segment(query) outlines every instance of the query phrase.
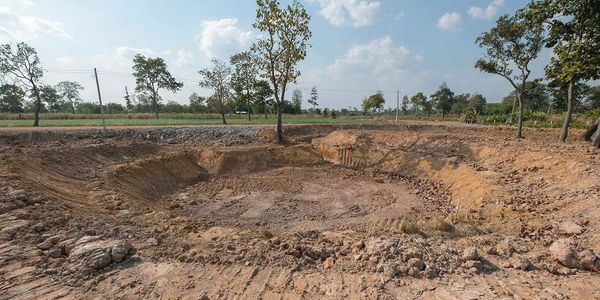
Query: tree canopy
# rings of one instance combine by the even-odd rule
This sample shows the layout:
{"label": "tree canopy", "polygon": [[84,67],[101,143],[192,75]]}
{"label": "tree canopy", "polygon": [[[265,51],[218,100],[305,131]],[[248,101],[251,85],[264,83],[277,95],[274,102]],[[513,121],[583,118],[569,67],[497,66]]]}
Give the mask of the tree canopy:
{"label": "tree canopy", "polygon": [[183,83],[176,80],[168,70],[165,62],[161,57],[153,58],[147,58],[141,54],[136,54],[133,60],[133,75],[136,81],[136,92],[149,93],[150,100],[154,108],[154,112],[157,119],[158,119],[158,104],[161,99],[159,92],[160,89],[165,89],[174,93],[181,89],[183,87]]}
{"label": "tree canopy", "polygon": [[296,0],[286,7],[281,7],[277,0],[257,0],[257,11],[256,20],[253,26],[264,35],[254,43],[252,50],[259,57],[257,61],[264,78],[270,81],[273,91],[277,108],[277,138],[279,143],[283,142],[282,115],[282,106],[285,96],[288,83],[294,83],[300,74],[297,64],[307,56],[307,48],[310,47],[309,41],[312,35],[309,26],[310,17],[301,3]]}
{"label": "tree canopy", "polygon": [[530,3],[518,12],[519,16],[536,26],[544,26],[549,30],[545,41],[547,47],[553,48],[553,55],[545,70],[547,79],[555,80],[567,86],[567,111],[561,132],[559,140],[565,142],[568,135],[568,130],[575,104],[574,93],[576,82],[600,78],[600,18],[600,5],[597,0],[537,0]]}
{"label": "tree canopy", "polygon": [[440,86],[436,92],[430,96],[430,100],[432,101],[435,108],[442,113],[442,118],[445,118],[445,115],[449,113],[453,107],[454,101],[454,91],[453,93],[444,81]]}
{"label": "tree canopy", "polygon": [[227,124],[225,117],[225,115],[230,107],[231,87],[231,77],[233,72],[230,66],[226,63],[213,57],[211,61],[212,67],[203,69],[198,72],[202,78],[199,85],[204,88],[211,89],[213,93],[208,99],[208,105],[221,114],[223,124]]}
{"label": "tree canopy", "polygon": [[39,126],[39,113],[42,108],[42,100],[40,96],[39,86],[41,85],[40,81],[43,76],[43,72],[39,58],[35,49],[26,43],[22,42],[17,44],[14,53],[10,44],[6,44],[0,45],[0,74],[10,77],[13,82],[19,86],[26,92],[30,92],[35,98],[35,109],[33,126]]}
{"label": "tree canopy", "polygon": [[519,112],[517,137],[522,139],[523,115],[523,103],[522,99],[523,89],[531,73],[529,65],[539,54],[543,45],[543,29],[541,25],[523,21],[523,20],[516,17],[511,17],[504,15],[497,20],[495,26],[489,31],[484,33],[476,39],[476,43],[481,47],[485,49],[486,53],[484,58],[477,60],[474,66],[484,72],[498,75],[508,80],[516,91],[519,105]]}
{"label": "tree canopy", "polygon": [[372,112],[379,111],[382,109],[385,102],[384,96],[382,92],[380,91],[379,91],[372,95],[371,95],[363,100],[362,107],[364,112]]}

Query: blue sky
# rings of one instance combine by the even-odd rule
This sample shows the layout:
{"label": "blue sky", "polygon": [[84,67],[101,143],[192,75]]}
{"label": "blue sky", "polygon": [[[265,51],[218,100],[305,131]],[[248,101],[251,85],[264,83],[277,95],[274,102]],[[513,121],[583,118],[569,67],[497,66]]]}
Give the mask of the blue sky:
{"label": "blue sky", "polygon": [[[422,91],[429,96],[444,80],[456,93],[479,92],[491,102],[497,102],[512,89],[503,78],[481,73],[473,67],[475,61],[483,52],[474,43],[477,36],[491,27],[499,15],[513,12],[524,5],[526,1],[508,0],[422,0],[418,1],[366,0],[301,0],[311,16],[312,45],[307,58],[300,66],[302,74],[296,86],[307,96],[313,84],[319,88],[321,107],[338,107],[359,106],[362,98],[378,90],[384,91],[388,107],[395,105],[396,90],[409,95]],[[184,89],[176,94],[162,92],[163,99],[186,103],[192,91],[207,96],[211,93],[198,87],[198,70],[209,65],[211,56],[226,60],[231,54],[248,49],[258,34],[251,26],[255,16],[255,0],[192,1],[126,0],[93,1],[89,0],[0,0],[0,43],[13,43],[24,40],[35,47],[47,71],[43,81],[49,85],[64,80],[78,80],[85,88],[81,95],[88,101],[98,101],[91,72],[95,66],[99,69],[103,99],[107,102],[122,102],[125,85],[132,91],[135,85],[131,73],[131,60],[135,53],[163,57],[174,75],[185,83]],[[534,77],[542,77],[544,64],[549,60],[550,52],[545,50],[533,65]]]}

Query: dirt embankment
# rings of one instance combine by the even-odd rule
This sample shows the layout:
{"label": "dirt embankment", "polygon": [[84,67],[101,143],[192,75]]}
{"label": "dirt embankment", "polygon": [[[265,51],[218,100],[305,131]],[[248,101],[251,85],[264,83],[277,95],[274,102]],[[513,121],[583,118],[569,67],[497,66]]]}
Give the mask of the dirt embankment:
{"label": "dirt embankment", "polygon": [[514,141],[511,131],[501,128],[419,125],[411,124],[399,126],[289,126],[287,146],[272,145],[272,131],[261,127],[169,128],[122,129],[105,138],[93,131],[4,135],[0,164],[0,239],[0,298],[185,298],[191,295],[214,299],[227,297],[250,298],[296,297],[419,298],[539,298],[600,297],[596,288],[600,230],[598,205],[600,158],[596,150],[584,143],[554,144],[554,132],[526,130],[528,140]]}

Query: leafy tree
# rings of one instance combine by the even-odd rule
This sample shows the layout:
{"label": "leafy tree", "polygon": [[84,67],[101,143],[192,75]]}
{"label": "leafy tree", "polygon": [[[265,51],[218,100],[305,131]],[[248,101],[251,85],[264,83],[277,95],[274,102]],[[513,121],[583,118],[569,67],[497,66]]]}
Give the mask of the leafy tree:
{"label": "leafy tree", "polygon": [[204,111],[206,99],[205,98],[200,96],[196,93],[192,93],[189,98],[189,103],[192,113],[200,113]]}
{"label": "leafy tree", "polygon": [[232,87],[241,103],[243,103],[248,114],[248,120],[251,121],[251,106],[253,98],[254,88],[257,81],[258,71],[258,67],[256,63],[257,59],[253,53],[249,51],[245,52],[239,53],[232,56],[231,55],[230,62],[234,69],[231,82],[232,82]]}
{"label": "leafy tree", "polygon": [[31,92],[35,100],[34,121],[33,126],[39,126],[39,114],[42,107],[42,101],[39,89],[40,81],[43,76],[43,72],[39,58],[35,49],[23,42],[17,44],[14,53],[10,44],[6,44],[0,45],[0,74],[11,78],[26,92]]}
{"label": "leafy tree", "polygon": [[[566,84],[556,80],[551,80],[548,85],[548,91],[551,99],[548,111],[552,110],[559,112],[567,111],[568,101],[568,97],[569,85],[567,82]],[[582,108],[584,99],[587,95],[590,89],[588,85],[582,82],[579,82],[574,85],[573,90],[573,110],[577,110],[578,108]]]}
{"label": "leafy tree", "polygon": [[[537,79],[527,82],[522,90],[522,99],[524,107],[532,111],[536,111],[537,112],[547,110],[548,106],[550,103],[550,98],[548,93],[547,86],[543,84],[541,79]],[[503,103],[507,106],[512,106],[513,114],[518,100],[517,91],[513,91],[503,99]]]}
{"label": "leafy tree", "polygon": [[568,136],[568,131],[575,105],[574,96],[574,90],[577,82],[600,78],[600,25],[600,5],[597,0],[538,0],[531,2],[523,9],[519,11],[523,18],[538,26],[546,25],[548,29],[548,37],[546,41],[546,46],[553,49],[554,54],[551,59],[550,64],[545,68],[547,78],[557,80],[568,85],[567,92],[567,113],[564,120],[559,140],[564,143]]}
{"label": "leafy tree", "polygon": [[313,107],[313,111],[318,105],[318,94],[317,87],[315,86],[313,86],[311,90],[310,98],[308,99],[308,103],[312,105]]}
{"label": "leafy tree", "polygon": [[268,81],[263,80],[259,80],[259,81],[255,83],[254,103],[259,107],[258,111],[262,111],[266,120],[267,118],[267,106],[272,104],[272,100],[269,98],[274,94],[270,86]]}
{"label": "leafy tree", "polygon": [[126,109],[130,112],[133,111],[134,107],[133,103],[129,94],[127,86],[125,88],[125,95],[124,97]]}
{"label": "leafy tree", "polygon": [[418,93],[411,97],[410,102],[411,100],[414,116],[416,119],[417,113],[418,111],[420,106],[427,101],[427,97],[421,92],[418,92]]}
{"label": "leafy tree", "polygon": [[482,114],[485,106],[487,102],[486,98],[484,97],[480,94],[473,94],[473,95],[469,97],[467,107],[469,111],[473,111],[476,115]]}
{"label": "leafy tree", "polygon": [[467,94],[463,94],[455,95],[452,108],[452,112],[458,115],[463,115],[461,114],[465,113],[468,108],[469,102],[470,97],[471,97],[469,93],[465,93]]}
{"label": "leafy tree", "polygon": [[296,68],[297,64],[306,57],[308,47],[310,47],[309,41],[312,34],[309,28],[310,17],[304,7],[296,0],[286,8],[282,8],[277,0],[257,0],[257,17],[253,26],[262,33],[263,37],[257,40],[252,48],[259,58],[258,63],[264,77],[270,81],[274,94],[277,107],[277,139],[279,143],[283,143],[282,114],[282,104],[284,100],[288,83],[295,82],[300,73]]}
{"label": "leafy tree", "polygon": [[587,104],[590,109],[600,109],[600,86],[596,86],[591,88],[590,88],[587,94]]}
{"label": "leafy tree", "polygon": [[423,112],[425,112],[427,116],[428,119],[433,111],[433,103],[432,101],[427,99],[427,97],[423,96],[425,97],[421,98],[420,106],[422,107]]}
{"label": "leafy tree", "polygon": [[100,108],[99,104],[87,102],[83,102],[79,104],[76,110],[77,113],[86,114],[100,114]]}
{"label": "leafy tree", "polygon": [[76,108],[78,104],[82,101],[79,91],[85,89],[78,82],[72,81],[63,81],[58,83],[55,87],[62,100],[64,104],[68,105],[72,113],[75,113]]}
{"label": "leafy tree", "polygon": [[232,69],[226,63],[215,58],[214,57],[211,61],[213,65],[211,68],[206,68],[198,72],[202,78],[199,85],[204,88],[210,89],[214,92],[208,99],[208,105],[217,111],[222,117],[223,124],[227,124],[225,116],[230,106]]}
{"label": "leafy tree", "polygon": [[292,94],[292,100],[291,102],[293,111],[292,111],[289,113],[298,114],[302,112],[301,102],[302,104],[302,93],[299,89],[295,89]]}
{"label": "leafy tree", "polygon": [[107,103],[105,106],[106,111],[104,111],[108,114],[117,114],[124,113],[126,110],[124,106],[122,104],[118,103],[114,103],[110,102],[112,103]]}
{"label": "leafy tree", "polygon": [[401,109],[404,115],[408,112],[408,108],[409,108],[410,101],[407,95],[405,95],[402,100],[401,105]]}
{"label": "leafy tree", "polygon": [[164,105],[163,110],[168,113],[185,113],[186,111],[186,107],[176,102],[177,101],[169,101]]}
{"label": "leafy tree", "polygon": [[0,87],[0,112],[20,113],[24,111],[23,109],[23,105],[25,93],[19,86],[10,84],[5,84]]}
{"label": "leafy tree", "polygon": [[44,85],[40,90],[41,98],[43,102],[47,104],[47,108],[49,112],[57,112],[61,111],[63,107],[63,103],[60,96],[55,88],[49,85]]}
{"label": "leafy tree", "polygon": [[143,113],[152,112],[153,108],[152,103],[151,96],[149,96],[147,92],[142,92],[135,94],[135,98],[137,98],[137,111]]}
{"label": "leafy tree", "polygon": [[447,83],[443,82],[440,86],[436,92],[430,97],[432,103],[436,109],[442,112],[442,118],[445,118],[445,115],[449,113],[453,107],[454,101],[454,93],[448,88]]}
{"label": "leafy tree", "polygon": [[476,62],[475,67],[486,73],[496,74],[508,80],[516,91],[519,108],[519,112],[517,137],[522,139],[523,115],[523,91],[531,72],[529,68],[529,63],[537,57],[543,45],[543,34],[542,26],[523,21],[515,17],[509,17],[506,14],[497,20],[495,26],[489,31],[482,34],[476,41],[478,45],[486,50],[486,55],[484,59],[480,59]]}
{"label": "leafy tree", "polygon": [[370,112],[381,111],[385,102],[385,100],[382,92],[378,90],[378,92],[368,97],[363,100],[362,107],[364,112]]}
{"label": "leafy tree", "polygon": [[136,80],[136,91],[141,92],[149,93],[149,98],[152,103],[156,119],[158,119],[158,105],[161,99],[159,92],[160,89],[165,89],[174,93],[181,89],[183,87],[183,83],[177,81],[168,70],[165,62],[161,57],[153,58],[147,58],[141,54],[136,54],[133,60],[133,68],[134,72],[133,75]]}

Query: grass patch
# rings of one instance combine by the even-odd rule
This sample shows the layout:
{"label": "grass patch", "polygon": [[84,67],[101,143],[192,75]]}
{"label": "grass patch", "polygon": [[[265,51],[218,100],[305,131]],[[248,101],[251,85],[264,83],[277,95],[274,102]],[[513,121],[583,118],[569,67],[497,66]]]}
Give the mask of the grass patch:
{"label": "grass patch", "polygon": [[[167,118],[163,119],[106,119],[106,126],[157,126],[180,125],[222,125],[221,119],[180,119]],[[384,120],[365,118],[339,118],[335,119],[327,118],[313,118],[306,117],[302,118],[283,118],[283,124],[352,124],[379,123]],[[102,119],[40,119],[40,126],[50,127],[63,126],[102,126]],[[272,124],[276,124],[276,118],[271,118],[267,119],[261,118],[257,118],[250,121],[240,118],[230,118],[226,121],[231,125],[251,125]],[[27,119],[22,120],[0,120],[0,127],[25,127],[32,126],[33,120]]]}

